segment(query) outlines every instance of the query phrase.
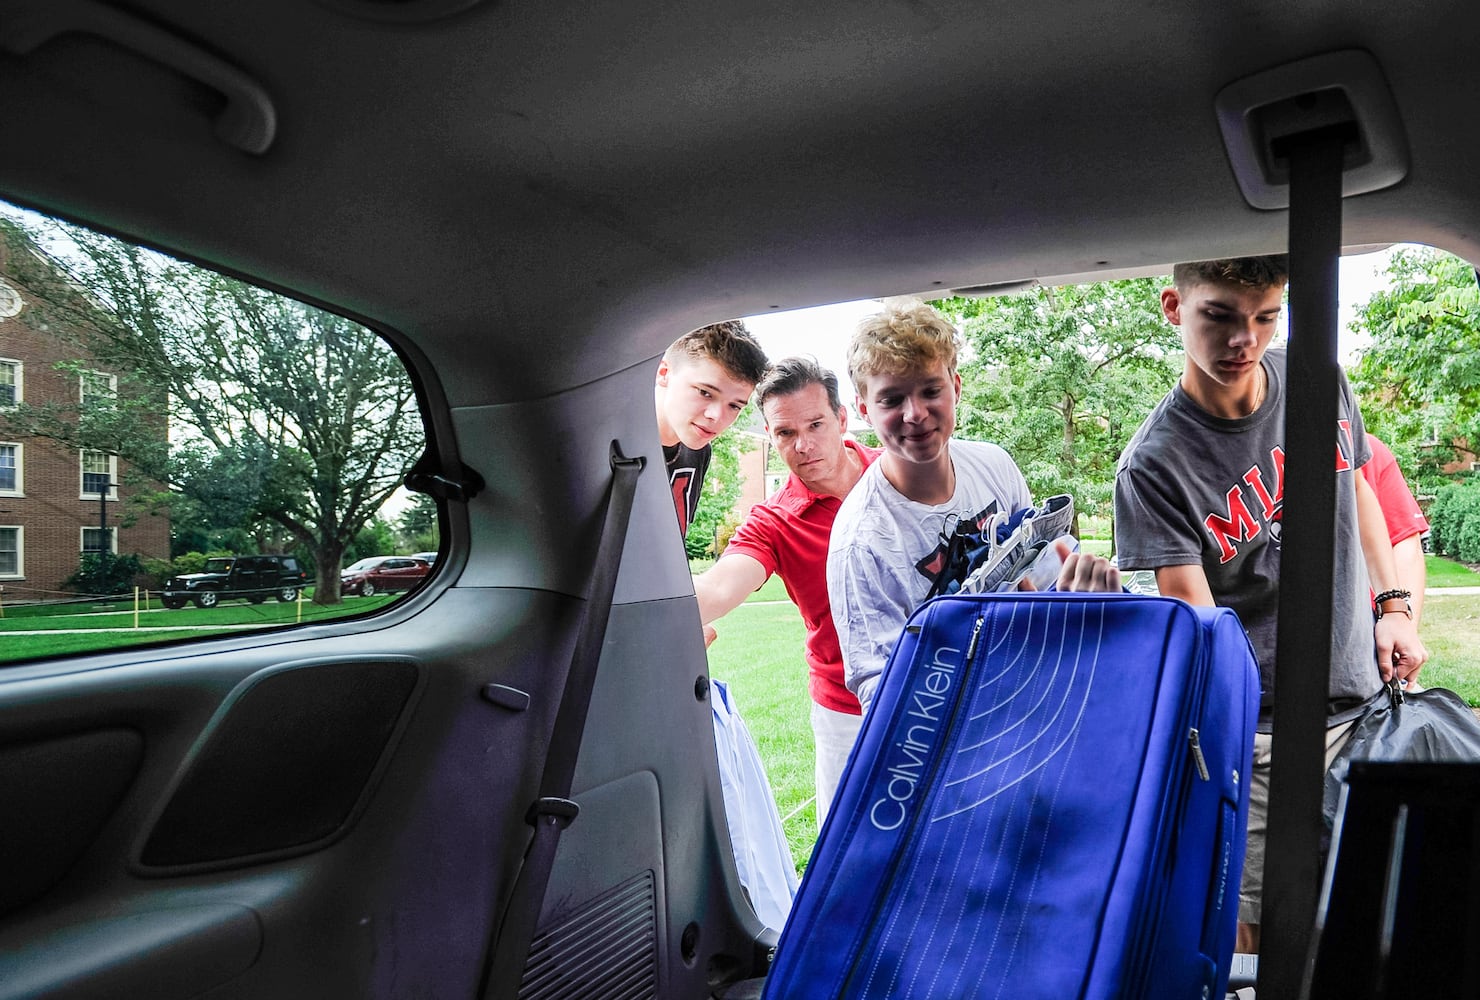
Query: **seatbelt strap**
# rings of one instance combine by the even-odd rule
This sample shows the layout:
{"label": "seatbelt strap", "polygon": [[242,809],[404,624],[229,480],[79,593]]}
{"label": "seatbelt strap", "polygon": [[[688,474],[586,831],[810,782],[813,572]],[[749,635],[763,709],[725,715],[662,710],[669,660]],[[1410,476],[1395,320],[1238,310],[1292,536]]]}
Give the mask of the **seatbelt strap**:
{"label": "seatbelt strap", "polygon": [[1337,329],[1338,265],[1341,243],[1343,131],[1329,127],[1287,139],[1291,174],[1289,221],[1290,307],[1291,323],[1285,409],[1285,487],[1283,497],[1283,540],[1275,656],[1274,743],[1263,888],[1257,995],[1294,998],[1305,980],[1319,888],[1325,729],[1332,644],[1338,396]]}
{"label": "seatbelt strap", "polygon": [[584,614],[551,735],[538,797],[525,816],[534,830],[490,956],[481,995],[486,1000],[514,996],[525,968],[561,832],[576,818],[580,808],[569,797],[610,613],[637,482],[644,465],[643,457],[624,458],[617,442],[612,441],[610,459],[613,474],[605,505],[605,512]]}

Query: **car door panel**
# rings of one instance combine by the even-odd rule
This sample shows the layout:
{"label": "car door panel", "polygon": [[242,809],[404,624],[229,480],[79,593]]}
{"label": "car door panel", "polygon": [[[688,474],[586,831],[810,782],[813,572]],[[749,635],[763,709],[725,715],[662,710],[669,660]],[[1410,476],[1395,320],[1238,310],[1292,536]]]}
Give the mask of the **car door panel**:
{"label": "car door panel", "polygon": [[246,971],[256,960],[263,946],[263,925],[254,909],[235,903],[201,903],[196,905],[141,909],[100,918],[62,924],[45,933],[37,931],[26,946],[0,960],[6,974],[0,978],[0,999],[15,1000],[24,997],[66,996],[70,1000],[147,996],[154,1000],[182,1000],[204,994]]}
{"label": "car door panel", "polygon": [[[0,679],[0,729],[11,740],[35,733],[32,745],[58,731],[107,732],[124,722],[141,736],[144,762],[115,810],[54,886],[0,918],[0,982],[36,982],[61,940],[88,940],[87,952],[110,956],[95,973],[106,984],[148,978],[160,947],[188,957],[219,922],[215,904],[246,907],[263,926],[251,964],[223,988],[222,996],[394,996],[411,983],[429,995],[463,995],[475,988],[496,902],[512,874],[513,861],[495,847],[520,835],[531,753],[538,748],[527,721],[549,725],[539,708],[509,719],[477,694],[494,677],[521,679],[547,670],[570,603],[544,593],[475,591],[443,595],[455,609],[424,608],[416,625],[292,640],[258,648],[136,652],[140,662],[108,669]],[[365,674],[384,677],[364,659],[391,644],[401,645],[425,681],[405,713],[416,750],[390,756],[341,830],[297,849],[256,851],[285,819],[300,825],[322,810],[315,802],[258,800],[269,812],[255,820],[243,804],[272,769],[301,768],[318,773],[333,749],[321,744],[319,761],[269,762],[246,783],[229,781],[233,767],[252,775],[254,757],[276,742],[303,747],[302,717],[251,706],[250,692],[288,676],[305,679],[319,703],[354,702]],[[156,814],[165,819],[212,756],[229,766],[204,785],[245,830],[216,829],[237,839],[231,851],[207,864],[146,865]],[[56,767],[42,778],[59,810],[72,800],[66,755],[52,754]],[[462,630],[464,655],[419,658],[414,647]],[[219,968],[214,946],[198,948],[208,970]],[[70,995],[69,979],[35,995]],[[166,910],[198,915],[177,920],[144,916]]]}
{"label": "car door panel", "polygon": [[[139,764],[114,751],[43,755],[41,807],[72,808],[74,795],[103,817],[90,841],[49,864],[51,877],[0,919],[0,981],[26,985],[5,996],[69,996],[126,985],[139,995],[250,997],[473,996],[529,832],[523,816],[535,793],[583,602],[543,588],[465,586],[490,553],[474,547],[459,585],[426,591],[386,618],[283,633],[13,667],[0,678],[0,728],[10,748],[90,734],[137,733]],[[712,982],[751,968],[763,930],[741,900],[728,843],[714,755],[702,638],[660,465],[650,456],[630,534],[659,542],[645,551],[628,543],[573,788],[583,812],[561,844],[536,935],[572,997],[606,997],[611,975],[653,975],[636,996],[705,997]],[[565,443],[593,472],[528,478],[544,492],[503,509],[552,508],[593,509],[605,488],[607,435],[585,435]],[[567,524],[562,536],[568,560],[554,575],[578,592],[594,540]],[[86,759],[117,756],[119,772],[89,792],[75,780]],[[365,710],[366,685],[389,680],[400,692]],[[530,695],[527,708],[483,695],[490,684]],[[633,428],[629,438],[653,447],[651,428]],[[516,540],[532,529],[503,519]],[[519,556],[544,563],[549,554],[525,549]],[[405,691],[404,670],[416,671],[415,691]],[[326,718],[329,732],[304,735]],[[549,952],[563,940],[579,950]]]}

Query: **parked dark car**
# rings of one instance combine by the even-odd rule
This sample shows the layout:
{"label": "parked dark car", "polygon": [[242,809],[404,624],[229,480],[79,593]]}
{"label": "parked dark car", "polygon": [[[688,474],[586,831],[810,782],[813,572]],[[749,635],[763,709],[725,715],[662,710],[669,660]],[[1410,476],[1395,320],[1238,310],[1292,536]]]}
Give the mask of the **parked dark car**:
{"label": "parked dark car", "polygon": [[166,583],[161,600],[166,608],[179,609],[191,600],[200,608],[214,607],[224,598],[243,598],[256,605],[273,595],[279,602],[292,602],[306,582],[306,575],[295,557],[284,555],[257,555],[210,558],[201,572],[171,577]]}
{"label": "parked dark car", "polygon": [[431,566],[428,561],[410,556],[379,556],[362,559],[341,571],[341,594],[356,593],[367,598],[377,593],[408,590],[415,586],[430,572]]}

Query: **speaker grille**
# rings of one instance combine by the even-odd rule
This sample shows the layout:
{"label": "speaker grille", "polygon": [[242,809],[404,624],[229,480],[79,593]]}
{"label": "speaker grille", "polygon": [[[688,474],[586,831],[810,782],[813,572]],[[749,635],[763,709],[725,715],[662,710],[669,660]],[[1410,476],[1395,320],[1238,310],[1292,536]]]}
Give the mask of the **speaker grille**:
{"label": "speaker grille", "polygon": [[614,887],[535,935],[518,995],[519,1000],[643,1000],[656,996],[658,951],[656,901],[653,873],[650,869]]}

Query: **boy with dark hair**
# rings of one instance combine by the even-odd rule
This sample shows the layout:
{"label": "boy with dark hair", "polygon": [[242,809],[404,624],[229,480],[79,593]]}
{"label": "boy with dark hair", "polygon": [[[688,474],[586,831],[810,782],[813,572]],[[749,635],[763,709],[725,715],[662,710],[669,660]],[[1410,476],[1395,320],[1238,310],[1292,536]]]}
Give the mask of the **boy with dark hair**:
{"label": "boy with dark hair", "polygon": [[[692,330],[672,343],[660,361],[655,378],[655,411],[681,537],[686,535],[702,495],[703,480],[710,461],[712,440],[733,424],[768,366],[763,350],[740,321],[729,321]],[[779,930],[784,924],[798,883],[786,836],[756,747],[724,683],[716,680],[709,689],[717,762],[737,874],[755,912],[766,925]]]}
{"label": "boy with dark hair", "polygon": [[767,368],[767,359],[763,350],[741,321],[733,320],[696,329],[675,340],[659,362],[655,382],[655,404],[659,433],[681,533],[685,536],[697,508],[710,459],[712,440],[731,425],[749,400],[752,390]]}
{"label": "boy with dark hair", "polygon": [[[1256,953],[1267,818],[1276,623],[1279,589],[1284,457],[1285,351],[1269,349],[1278,325],[1288,273],[1286,258],[1280,255],[1176,265],[1171,286],[1160,293],[1163,316],[1181,331],[1186,360],[1180,381],[1145,420],[1120,458],[1115,489],[1116,546],[1122,568],[1154,570],[1160,593],[1200,605],[1233,607],[1247,630],[1260,666],[1263,693],[1251,786],[1248,852],[1241,889],[1238,951]],[[1360,414],[1345,377],[1341,378],[1338,425],[1332,429],[1338,475],[1332,661],[1327,714],[1328,762],[1387,677],[1415,678],[1426,657],[1396,576],[1382,512],[1368,484],[1354,471],[1371,458]],[[1378,592],[1378,619],[1374,627],[1368,580]]]}

